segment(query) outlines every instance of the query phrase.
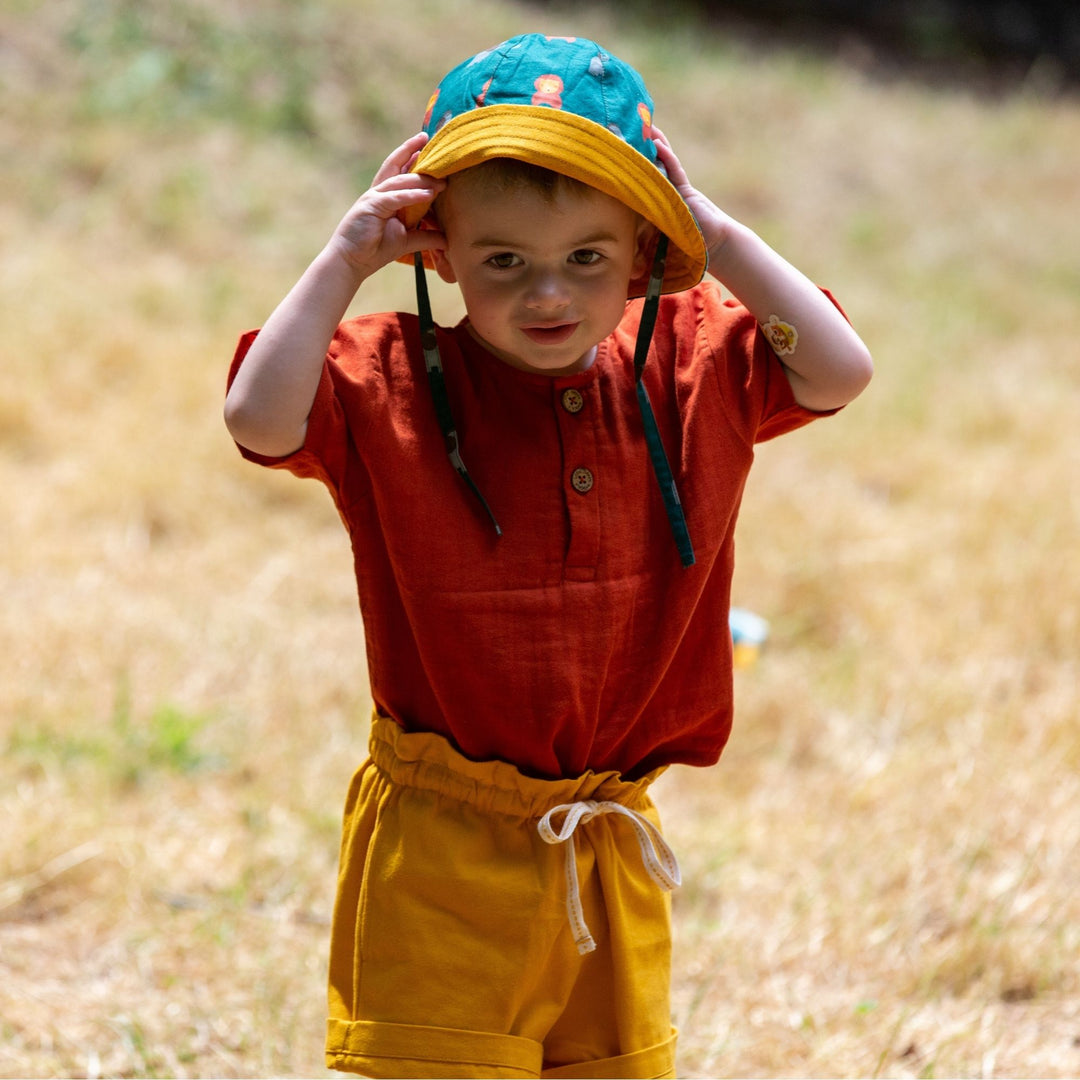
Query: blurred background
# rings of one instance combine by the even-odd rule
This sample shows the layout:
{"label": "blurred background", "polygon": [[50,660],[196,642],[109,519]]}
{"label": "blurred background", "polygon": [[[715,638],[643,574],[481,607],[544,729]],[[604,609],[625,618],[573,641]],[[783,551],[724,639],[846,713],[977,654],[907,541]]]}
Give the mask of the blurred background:
{"label": "blurred background", "polygon": [[804,39],[827,51],[845,42],[926,66],[936,64],[970,78],[981,72],[999,78],[1025,78],[1034,62],[1050,66],[1074,80],[1080,63],[1080,11],[1067,0],[894,0],[890,2],[849,0],[684,0],[675,10],[691,10],[730,27],[741,21],[745,28],[769,33],[779,29],[787,40]]}
{"label": "blurred background", "polygon": [[[0,1076],[321,1076],[326,950],[342,798],[365,749],[370,703],[348,543],[325,491],[242,463],[220,421],[225,373],[238,336],[272,311],[392,147],[417,128],[432,86],[452,64],[522,30],[592,36],[644,73],[664,127],[697,185],[837,295],[876,357],[873,386],[837,418],[761,447],[739,525],[735,602],[769,620],[770,636],[755,663],[737,672],[735,735],[717,768],[668,772],[657,795],[687,882],[674,899],[681,1076],[1070,1076],[1080,1074],[1080,734],[1077,727],[1080,482],[1080,110],[1075,4],[922,2],[582,3],[413,0],[7,0],[0,9],[0,1046]],[[354,309],[413,308],[409,269],[387,267]],[[435,303],[444,322],[458,318],[457,297],[441,289]]]}

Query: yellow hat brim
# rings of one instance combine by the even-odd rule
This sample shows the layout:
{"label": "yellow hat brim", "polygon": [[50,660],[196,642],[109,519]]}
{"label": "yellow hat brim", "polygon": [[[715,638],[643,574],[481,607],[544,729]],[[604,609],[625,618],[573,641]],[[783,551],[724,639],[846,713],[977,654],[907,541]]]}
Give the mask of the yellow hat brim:
{"label": "yellow hat brim", "polygon": [[[682,197],[653,162],[606,128],[577,114],[539,106],[521,105],[491,105],[462,113],[445,124],[424,147],[413,170],[440,179],[494,158],[513,158],[558,172],[600,190],[635,210],[667,236],[670,242],[662,291],[675,292],[692,287],[702,279],[707,266],[707,252],[700,229]],[[411,206],[405,215],[406,224],[414,228],[431,204]],[[645,292],[642,288],[632,290],[632,296]]]}

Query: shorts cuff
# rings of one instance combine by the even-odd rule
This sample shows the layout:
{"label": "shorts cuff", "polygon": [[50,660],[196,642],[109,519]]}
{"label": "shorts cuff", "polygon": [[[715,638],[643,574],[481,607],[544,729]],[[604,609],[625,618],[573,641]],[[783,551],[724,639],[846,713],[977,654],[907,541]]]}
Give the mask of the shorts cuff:
{"label": "shorts cuff", "polygon": [[562,1078],[566,1080],[582,1080],[587,1077],[593,1080],[663,1080],[676,1077],[675,1066],[677,1031],[674,1027],[668,1040],[650,1048],[613,1058],[596,1060],[543,1070],[541,1076],[545,1078]]}
{"label": "shorts cuff", "polygon": [[327,1027],[326,1063],[329,1068],[375,1078],[391,1077],[446,1078],[488,1077],[493,1078],[537,1078],[540,1074],[543,1050],[539,1043],[521,1037],[483,1032],[368,1021],[347,1021],[330,1018]]}

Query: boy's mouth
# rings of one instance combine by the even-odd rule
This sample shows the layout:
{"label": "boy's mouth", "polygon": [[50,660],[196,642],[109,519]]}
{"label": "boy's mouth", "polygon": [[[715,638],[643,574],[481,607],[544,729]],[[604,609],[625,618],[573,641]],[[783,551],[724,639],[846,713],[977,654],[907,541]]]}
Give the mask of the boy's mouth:
{"label": "boy's mouth", "polygon": [[521,327],[521,331],[533,342],[543,345],[556,345],[567,341],[577,329],[579,322],[565,322],[554,324],[546,324],[540,323]]}

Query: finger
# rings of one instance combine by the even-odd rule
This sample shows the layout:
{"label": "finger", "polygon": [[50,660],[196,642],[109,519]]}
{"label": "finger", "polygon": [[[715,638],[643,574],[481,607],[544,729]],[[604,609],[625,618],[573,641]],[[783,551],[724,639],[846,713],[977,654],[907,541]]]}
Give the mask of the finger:
{"label": "finger", "polygon": [[[406,171],[414,173],[416,164],[420,156],[420,152],[418,151],[411,157],[406,167]],[[426,175],[425,173],[420,175]]]}
{"label": "finger", "polygon": [[413,173],[401,173],[388,177],[369,188],[361,199],[406,191],[416,193],[418,199],[423,197],[432,202],[446,187],[445,181]]}
{"label": "finger", "polygon": [[406,187],[423,188],[431,191],[433,196],[443,191],[446,186],[446,180],[421,173],[409,172],[401,172],[387,177],[378,184],[373,184],[371,190],[394,190]]}
{"label": "finger", "polygon": [[434,200],[436,193],[426,186],[420,187],[389,188],[385,187],[370,191],[360,202],[364,205],[357,207],[361,212],[368,213],[381,218],[390,218],[411,206],[428,205]]}
{"label": "finger", "polygon": [[656,145],[658,153],[667,158],[675,156],[670,143],[660,132],[655,132],[655,136],[654,141]]}
{"label": "finger", "polygon": [[429,188],[436,193],[442,191],[446,186],[446,180],[436,176],[430,176],[426,173],[394,173],[393,176],[389,176],[378,184],[373,184],[372,188],[384,188],[391,189],[403,186],[421,188]]}
{"label": "finger", "polygon": [[376,173],[372,183],[374,185],[391,176],[410,171],[412,166],[428,139],[427,133],[420,132],[404,142],[388,155]]}
{"label": "finger", "polygon": [[417,251],[438,250],[444,250],[448,247],[445,235],[440,231],[427,228],[423,228],[409,231],[406,236],[405,247],[405,253],[412,253]]}
{"label": "finger", "polygon": [[658,155],[661,159],[671,181],[676,187],[689,182],[687,174],[679,159],[665,138],[656,139]]}
{"label": "finger", "polygon": [[[382,217],[396,215],[401,216],[402,212],[412,207],[421,207],[425,212],[433,204],[439,193],[439,189],[420,184],[398,186],[389,180],[385,185],[368,193],[369,203],[369,212],[373,212]],[[418,215],[410,214],[410,219],[415,220]]]}

